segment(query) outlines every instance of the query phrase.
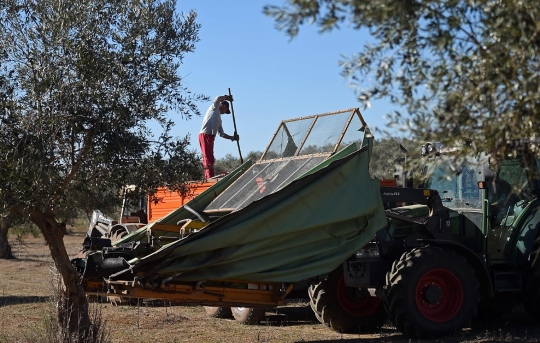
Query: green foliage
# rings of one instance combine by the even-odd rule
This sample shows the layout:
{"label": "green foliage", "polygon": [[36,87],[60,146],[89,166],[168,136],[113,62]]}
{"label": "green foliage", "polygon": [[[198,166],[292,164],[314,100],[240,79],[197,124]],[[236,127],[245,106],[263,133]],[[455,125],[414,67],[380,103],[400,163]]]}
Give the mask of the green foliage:
{"label": "green foliage", "polygon": [[[226,154],[225,158],[217,159],[214,164],[214,169],[216,176],[223,173],[227,173],[233,170],[241,165],[239,157],[236,157],[230,154]],[[255,162],[262,156],[262,152],[258,151],[252,151],[247,154],[247,156],[243,157],[244,162],[248,160]]]}
{"label": "green foliage", "polygon": [[[110,208],[121,202],[117,192],[124,185],[136,184],[144,194],[162,185],[184,192],[186,182],[202,177],[200,162],[195,150],[189,150],[187,137],[179,139],[169,136],[173,123],[166,118],[167,111],[176,110],[185,118],[198,113],[195,103],[209,97],[193,93],[184,86],[179,70],[184,54],[194,51],[200,27],[196,22],[196,12],[177,15],[175,0],[116,1],[96,0],[79,2],[23,0],[8,0],[0,4],[0,179],[2,201],[19,214],[26,215],[36,211],[53,213],[59,219],[70,219],[77,209]],[[163,132],[150,132],[149,123],[159,123]]]}
{"label": "green foliage", "polygon": [[216,175],[227,173],[233,170],[239,166],[240,166],[240,158],[236,157],[231,154],[226,154],[224,158],[217,159],[214,164],[214,171]]}
{"label": "green foliage", "polygon": [[[398,164],[395,160],[403,157],[404,153],[400,149],[400,143],[409,151],[409,154],[417,156],[420,154],[420,144],[415,143],[409,139],[392,137],[386,137],[388,138],[376,139],[373,149],[373,154],[371,159],[370,172],[372,177],[381,178],[392,178]],[[229,172],[241,165],[239,158],[228,153],[224,158],[216,160],[214,166],[216,175],[225,172]],[[251,151],[244,159],[244,161],[250,159],[254,162],[258,161],[262,154],[260,151]],[[315,147],[311,146],[306,148],[307,153],[318,153],[328,151],[328,147]]]}
{"label": "green foliage", "polygon": [[26,222],[27,223],[17,224],[19,225],[14,225],[9,229],[9,233],[14,236],[15,236],[18,241],[23,241],[24,239],[30,235],[32,235],[34,238],[39,236],[40,232],[38,228],[33,224],[32,223]]}
{"label": "green foliage", "polygon": [[[511,139],[526,137],[538,138],[538,124],[540,117],[540,93],[538,71],[540,40],[540,8],[535,2],[516,0],[501,1],[479,0],[426,1],[398,0],[288,0],[284,6],[265,6],[264,13],[274,18],[278,28],[284,31],[292,38],[298,34],[301,26],[312,22],[322,31],[331,31],[344,23],[372,37],[356,54],[341,61],[343,76],[348,77],[358,90],[358,100],[367,107],[372,99],[386,99],[407,113],[393,112],[390,116],[392,125],[409,132],[420,141],[439,141],[448,146],[462,146],[461,155],[482,151],[505,153],[505,142]],[[463,144],[469,139],[473,139],[473,145]]]}
{"label": "green foliage", "polygon": [[[370,166],[370,173],[372,177],[382,179],[390,179],[394,178],[394,174],[400,165],[404,167],[404,159],[406,154],[408,159],[409,158],[420,155],[420,144],[414,142],[408,139],[393,137],[387,137],[380,139],[376,139],[373,148]],[[400,145],[406,149],[407,153],[400,148]],[[402,161],[396,161],[402,158]]]}
{"label": "green foliage", "polygon": [[[111,208],[122,203],[118,191],[125,185],[136,185],[139,192],[147,194],[161,186],[183,191],[187,182],[203,177],[197,151],[188,149],[188,137],[179,139],[170,135],[173,122],[167,119],[167,113],[175,109],[185,118],[198,113],[196,102],[209,99],[206,95],[195,94],[185,87],[179,71],[184,55],[194,51],[200,27],[196,22],[196,13],[176,14],[176,0],[98,0],[76,1],[50,0],[7,0],[0,3],[0,206],[38,225],[50,249],[54,261],[61,276],[63,294],[59,297],[57,309],[61,341],[101,341],[100,334],[94,337],[83,289],[76,284],[76,271],[70,263],[62,241],[65,228],[60,222],[72,218],[77,211],[102,207]],[[162,132],[150,129],[157,124]]]}

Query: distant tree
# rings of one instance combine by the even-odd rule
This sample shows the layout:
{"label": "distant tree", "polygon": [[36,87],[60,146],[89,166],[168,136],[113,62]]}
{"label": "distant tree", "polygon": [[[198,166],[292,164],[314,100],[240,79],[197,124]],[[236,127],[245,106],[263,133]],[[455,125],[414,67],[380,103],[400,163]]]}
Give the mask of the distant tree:
{"label": "distant tree", "polygon": [[227,173],[233,170],[239,166],[240,166],[240,158],[236,157],[231,154],[226,154],[225,157],[216,160],[214,164],[214,168],[216,176],[217,175]]}
{"label": "distant tree", "polygon": [[[241,165],[239,157],[236,157],[231,154],[226,154],[224,158],[219,159],[218,158],[214,164],[214,167],[216,175],[229,172]],[[262,154],[262,152],[258,151],[252,151],[247,154],[247,156],[243,157],[244,162],[250,159],[253,163],[258,161]]]}
{"label": "distant tree", "polygon": [[[420,154],[420,148],[421,144],[416,143],[409,139],[397,137],[385,137],[380,139],[375,138],[376,143],[373,148],[373,155],[371,159],[370,170],[372,177],[381,178],[393,178],[397,163],[395,159],[403,158],[405,154],[400,148],[400,144],[407,150],[411,157],[418,157]],[[227,173],[240,166],[240,159],[230,154],[226,154],[225,158],[217,159],[214,165],[216,173]],[[305,153],[321,153],[333,149],[333,146],[318,147],[314,146],[308,146]],[[258,161],[262,154],[260,151],[251,151],[244,159],[245,161],[250,159],[254,162]]]}
{"label": "distant tree", "polygon": [[[60,276],[62,297],[58,304],[58,319],[60,324],[69,323],[68,330],[83,341],[91,329],[87,299],[64,246],[65,220],[74,209],[89,209],[104,202],[99,198],[105,196],[119,203],[118,190],[125,185],[137,185],[142,192],[147,194],[159,186],[182,192],[187,189],[186,181],[202,178],[200,162],[195,151],[188,150],[189,138],[177,139],[170,137],[171,122],[165,116],[169,110],[178,110],[185,118],[198,113],[195,102],[209,98],[186,89],[178,71],[185,53],[194,52],[200,26],[196,21],[196,13],[177,15],[175,0],[102,0],[74,1],[5,0],[0,3],[0,199],[3,208],[37,225],[50,249],[51,255]],[[163,132],[150,130],[149,123],[160,124]]]}
{"label": "distant tree", "polygon": [[[373,99],[387,99],[407,113],[394,112],[391,116],[391,124],[405,129],[423,141],[439,141],[448,146],[462,146],[462,155],[472,152],[485,151],[502,154],[505,145],[498,145],[500,140],[539,136],[540,106],[540,90],[537,73],[540,53],[540,36],[537,31],[540,24],[540,7],[536,2],[512,0],[504,1],[478,0],[474,1],[462,0],[443,1],[435,0],[414,1],[394,0],[289,0],[282,6],[264,6],[264,13],[274,18],[278,29],[284,30],[289,37],[295,37],[303,24],[314,23],[323,33],[345,25],[372,35],[359,53],[341,61],[343,76],[348,77],[359,90],[358,100],[366,107]],[[473,138],[471,147],[464,143]]]}
{"label": "distant tree", "polygon": [[254,163],[258,161],[262,155],[262,152],[260,151],[250,151],[245,158],[245,160],[252,160]]}
{"label": "distant tree", "polygon": [[[396,137],[385,137],[380,139],[375,138],[375,143],[373,146],[372,156],[370,166],[370,173],[372,177],[383,179],[390,179],[394,177],[394,174],[397,170],[397,166],[401,164],[404,168],[404,161],[398,161],[404,158],[406,154],[409,157],[418,157],[420,154],[420,144],[414,142],[408,139]],[[405,148],[406,152],[400,148],[400,145]]]}

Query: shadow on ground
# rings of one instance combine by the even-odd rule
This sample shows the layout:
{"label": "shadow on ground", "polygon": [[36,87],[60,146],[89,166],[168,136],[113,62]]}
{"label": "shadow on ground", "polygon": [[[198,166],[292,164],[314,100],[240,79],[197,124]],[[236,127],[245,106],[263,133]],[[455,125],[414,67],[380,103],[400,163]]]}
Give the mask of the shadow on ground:
{"label": "shadow on ground", "polygon": [[38,303],[45,302],[50,300],[50,297],[44,296],[0,296],[0,307],[2,307],[12,305],[28,304],[33,303]]}
{"label": "shadow on ground", "polygon": [[300,305],[302,306],[281,307],[273,311],[267,313],[267,314],[261,323],[262,325],[266,324],[272,326],[293,326],[311,324],[320,324],[309,305]]}
{"label": "shadow on ground", "polygon": [[[435,339],[424,339],[426,340],[411,339],[400,333],[390,322],[377,332],[362,334],[340,334],[339,339],[322,340],[309,342],[316,343],[372,342],[376,343],[385,342],[402,343],[414,341],[423,342],[455,343],[462,342],[500,343],[505,342],[540,342],[540,326],[538,320],[527,314],[521,307],[517,307],[512,313],[497,320],[487,321],[476,321],[472,328],[466,329],[452,336]],[[281,307],[272,312],[268,312],[266,317],[261,321],[260,325],[283,326],[316,325],[321,325],[314,315],[309,305],[302,305],[290,307]]]}

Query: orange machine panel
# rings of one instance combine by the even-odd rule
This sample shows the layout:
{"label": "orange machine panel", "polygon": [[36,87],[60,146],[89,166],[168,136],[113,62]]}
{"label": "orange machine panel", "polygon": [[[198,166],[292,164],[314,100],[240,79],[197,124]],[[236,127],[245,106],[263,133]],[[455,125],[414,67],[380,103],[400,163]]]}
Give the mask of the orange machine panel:
{"label": "orange machine panel", "polygon": [[151,201],[149,196],[147,214],[148,212],[148,223],[153,222],[162,218],[181,207],[187,202],[213,185],[215,181],[213,182],[197,183],[191,195],[183,197],[176,192],[172,192],[165,188],[159,188],[156,194],[158,200],[157,202]]}
{"label": "orange machine panel", "polygon": [[397,187],[397,180],[393,179],[381,179],[381,186],[386,187]]}

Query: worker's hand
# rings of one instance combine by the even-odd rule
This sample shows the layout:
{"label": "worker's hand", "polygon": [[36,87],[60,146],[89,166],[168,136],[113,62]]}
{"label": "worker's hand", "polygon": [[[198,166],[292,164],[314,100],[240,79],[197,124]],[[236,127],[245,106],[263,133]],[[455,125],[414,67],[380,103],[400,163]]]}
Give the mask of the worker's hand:
{"label": "worker's hand", "polygon": [[232,137],[231,135],[231,141],[239,141],[239,136],[236,132]]}
{"label": "worker's hand", "polygon": [[233,100],[233,99],[232,95],[228,95],[228,100],[232,102]]}

